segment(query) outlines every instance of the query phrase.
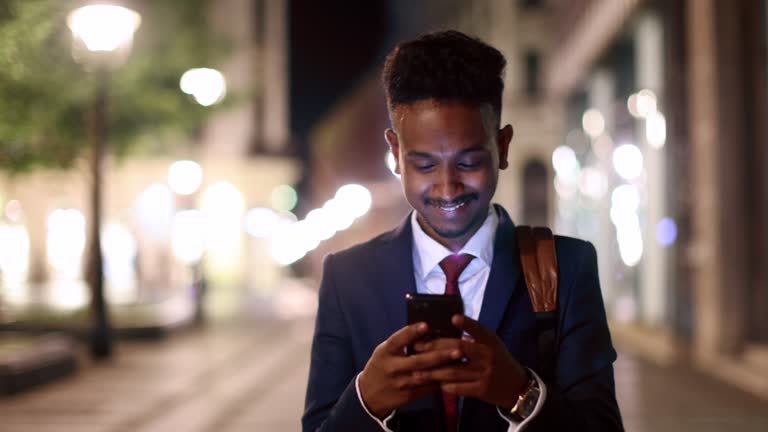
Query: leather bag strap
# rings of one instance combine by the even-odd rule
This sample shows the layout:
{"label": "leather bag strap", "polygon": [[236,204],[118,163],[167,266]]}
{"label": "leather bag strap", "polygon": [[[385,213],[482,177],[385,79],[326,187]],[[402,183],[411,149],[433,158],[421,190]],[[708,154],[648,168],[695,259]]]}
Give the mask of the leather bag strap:
{"label": "leather bag strap", "polygon": [[554,379],[554,373],[557,350],[557,297],[559,279],[554,237],[551,230],[545,227],[517,226],[516,235],[525,282],[536,318],[538,338],[537,357],[539,372],[543,379],[550,382]]}
{"label": "leather bag strap", "polygon": [[545,227],[517,226],[516,231],[524,277],[535,312],[551,312],[557,310],[558,271],[554,237],[550,229]]}

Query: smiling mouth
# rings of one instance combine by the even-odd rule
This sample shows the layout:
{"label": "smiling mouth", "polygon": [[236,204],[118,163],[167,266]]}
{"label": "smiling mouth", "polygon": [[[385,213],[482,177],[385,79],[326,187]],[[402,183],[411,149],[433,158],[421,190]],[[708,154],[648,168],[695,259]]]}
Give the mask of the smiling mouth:
{"label": "smiling mouth", "polygon": [[431,205],[446,213],[452,213],[463,207],[469,203],[475,196],[470,195],[466,195],[454,200],[449,201],[437,200],[428,200],[427,204]]}
{"label": "smiling mouth", "polygon": [[453,212],[462,207],[466,204],[466,200],[462,202],[457,204],[451,205],[445,206],[447,205],[439,205],[438,207],[442,210],[448,212]]}

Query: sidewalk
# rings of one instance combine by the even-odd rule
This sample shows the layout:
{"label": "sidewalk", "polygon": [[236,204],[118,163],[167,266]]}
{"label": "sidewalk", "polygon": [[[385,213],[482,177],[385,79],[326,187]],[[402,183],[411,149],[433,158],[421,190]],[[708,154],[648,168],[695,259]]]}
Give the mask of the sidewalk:
{"label": "sidewalk", "polygon": [[[94,365],[84,358],[84,365],[75,376],[12,398],[0,399],[0,429],[4,432],[130,432],[179,431],[192,432],[299,431],[308,366],[312,319],[255,321],[240,325],[184,331],[164,340],[122,342],[113,361]],[[756,399],[690,370],[658,368],[623,353],[616,365],[617,390],[626,428],[629,432],[716,431],[762,432],[768,430],[768,402]]]}
{"label": "sidewalk", "polygon": [[31,431],[123,431],[127,432],[180,430],[185,431],[298,430],[298,420],[303,402],[303,387],[307,374],[307,356],[312,322],[306,320],[289,322],[272,321],[254,322],[237,327],[232,326],[189,330],[163,340],[121,342],[113,360],[105,363],[93,364],[83,355],[84,365],[76,376],[15,397],[0,399],[0,423],[4,432]]}

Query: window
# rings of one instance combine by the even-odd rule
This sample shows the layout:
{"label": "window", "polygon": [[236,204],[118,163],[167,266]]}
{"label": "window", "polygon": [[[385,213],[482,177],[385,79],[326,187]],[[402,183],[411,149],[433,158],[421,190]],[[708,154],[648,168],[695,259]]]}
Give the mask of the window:
{"label": "window", "polygon": [[548,225],[548,188],[549,182],[547,179],[548,175],[546,165],[541,161],[537,159],[532,159],[525,163],[523,174],[523,223],[535,226],[544,226]]}
{"label": "window", "polygon": [[540,81],[539,77],[540,73],[540,57],[538,53],[534,51],[528,51],[525,56],[525,67],[526,71],[525,73],[526,85],[525,89],[526,93],[529,97],[538,97],[540,90]]}
{"label": "window", "polygon": [[543,6],[544,0],[520,0],[520,4],[522,8],[527,9],[534,9],[539,8]]}

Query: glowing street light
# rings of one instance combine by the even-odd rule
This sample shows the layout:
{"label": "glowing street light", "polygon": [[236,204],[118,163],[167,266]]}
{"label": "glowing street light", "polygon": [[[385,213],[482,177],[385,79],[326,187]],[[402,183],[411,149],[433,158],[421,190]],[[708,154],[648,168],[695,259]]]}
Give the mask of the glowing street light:
{"label": "glowing street light", "polygon": [[141,22],[140,15],[134,11],[124,7],[106,4],[91,4],[74,10],[69,14],[67,23],[73,33],[73,56],[76,61],[83,63],[86,69],[97,73],[97,88],[89,123],[92,140],[91,179],[91,238],[88,279],[92,290],[92,307],[95,321],[91,339],[91,352],[97,358],[109,357],[112,352],[113,338],[104,297],[104,269],[101,242],[101,213],[103,174],[103,160],[106,149],[109,69],[118,65],[128,58],[134,35]]}
{"label": "glowing street light", "polygon": [[114,5],[88,5],[80,8],[72,12],[68,18],[68,24],[74,33],[82,39],[90,51],[114,51],[127,42],[131,41],[135,30],[139,27],[141,19],[139,14],[129,9]]}

